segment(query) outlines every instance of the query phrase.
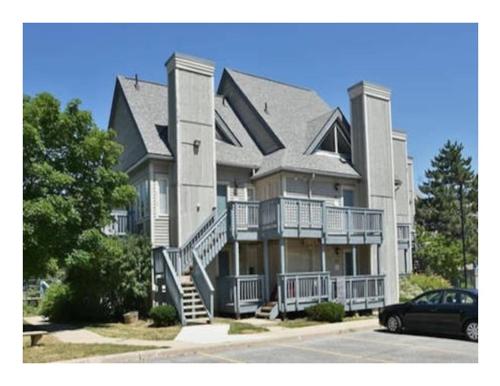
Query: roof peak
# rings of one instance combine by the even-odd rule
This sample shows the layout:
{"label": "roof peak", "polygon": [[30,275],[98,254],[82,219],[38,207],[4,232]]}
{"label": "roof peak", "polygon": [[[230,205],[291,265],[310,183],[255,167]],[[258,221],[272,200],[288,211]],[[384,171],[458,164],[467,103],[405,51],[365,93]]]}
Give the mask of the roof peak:
{"label": "roof peak", "polygon": [[[164,87],[168,87],[167,84],[162,83],[153,81],[146,80],[138,78],[137,81],[140,83],[147,83],[153,85]],[[120,79],[124,79],[126,80],[135,82],[136,81],[135,77],[133,77],[122,75],[118,75],[119,80]]]}
{"label": "roof peak", "polygon": [[304,91],[311,92],[315,92],[312,89],[280,81],[266,77],[249,73],[243,71],[227,68],[223,69],[229,72],[234,72],[243,75],[263,80],[275,83],[289,87],[295,88]]}

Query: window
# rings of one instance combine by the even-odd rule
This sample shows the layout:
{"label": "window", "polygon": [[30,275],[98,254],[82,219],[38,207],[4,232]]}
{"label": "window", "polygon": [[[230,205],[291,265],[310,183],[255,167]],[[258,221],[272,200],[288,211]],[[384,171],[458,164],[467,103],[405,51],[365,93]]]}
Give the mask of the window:
{"label": "window", "polygon": [[441,299],[442,292],[440,291],[435,291],[437,292],[433,292],[422,295],[414,299],[413,303],[419,305],[424,305],[429,304],[431,305],[440,303]]}
{"label": "window", "polygon": [[443,302],[445,304],[457,304],[458,293],[455,291],[447,291],[444,293]]}
{"label": "window", "polygon": [[335,123],[327,132],[318,146],[316,150],[325,151],[340,154],[344,158],[350,161],[351,159],[351,146],[350,141],[348,137],[343,130]]}
{"label": "window", "polygon": [[459,292],[457,295],[457,302],[460,304],[474,304],[475,302],[475,301],[474,297],[470,294],[463,292]]}
{"label": "window", "polygon": [[349,188],[343,187],[342,191],[343,201],[343,206],[347,206],[351,207],[354,206],[354,190]]}
{"label": "window", "polygon": [[137,196],[135,206],[135,211],[137,220],[140,221],[144,220],[148,216],[149,208],[149,197],[148,180],[143,180],[134,185],[137,192]]}
{"label": "window", "polygon": [[156,174],[156,205],[157,215],[168,215],[168,179],[166,175],[162,174]]}
{"label": "window", "polygon": [[247,186],[247,201],[255,201],[255,188],[252,186]]}
{"label": "window", "polygon": [[308,197],[308,185],[307,181],[301,178],[297,177],[286,177],[286,195],[292,197]]}

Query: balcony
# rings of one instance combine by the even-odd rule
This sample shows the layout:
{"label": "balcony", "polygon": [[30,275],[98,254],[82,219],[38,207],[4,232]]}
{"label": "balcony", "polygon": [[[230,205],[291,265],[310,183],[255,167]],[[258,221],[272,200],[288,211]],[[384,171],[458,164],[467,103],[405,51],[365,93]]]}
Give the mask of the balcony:
{"label": "balcony", "polygon": [[397,230],[398,248],[401,249],[410,249],[411,241],[410,224],[397,223]]}
{"label": "balcony", "polygon": [[111,223],[103,228],[104,233],[109,236],[123,236],[127,234],[129,230],[129,216],[127,210],[113,209],[111,213],[113,219]]}
{"label": "balcony", "polygon": [[[383,307],[385,303],[384,290],[384,275],[338,276],[331,276],[329,271],[325,272],[305,272],[285,273],[277,275],[277,290],[276,294],[278,303],[279,311],[283,313],[302,311],[309,307],[322,302],[331,301],[344,304],[346,311],[353,311],[373,309]],[[216,294],[219,312],[238,315],[248,313],[253,313],[265,302],[265,276],[261,275],[222,276],[217,279]]]}
{"label": "balcony", "polygon": [[219,277],[217,280],[216,292],[217,294],[219,311],[225,313],[237,314],[252,313],[256,312],[259,306],[262,305],[264,297],[264,275],[242,275],[240,276],[231,276]]}
{"label": "balcony", "polygon": [[230,202],[231,222],[231,235],[233,239],[242,240],[275,239],[283,237],[296,238],[325,238],[327,244],[380,244],[382,240],[382,221],[383,211],[363,208],[347,207],[335,207],[323,201],[316,200],[289,198],[277,198],[259,202]]}

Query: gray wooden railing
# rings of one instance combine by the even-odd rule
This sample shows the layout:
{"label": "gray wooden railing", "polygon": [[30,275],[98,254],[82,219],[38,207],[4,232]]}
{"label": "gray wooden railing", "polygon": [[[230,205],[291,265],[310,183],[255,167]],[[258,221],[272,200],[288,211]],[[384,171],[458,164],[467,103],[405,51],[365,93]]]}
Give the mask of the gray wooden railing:
{"label": "gray wooden railing", "polygon": [[232,224],[233,232],[240,230],[258,230],[259,226],[259,216],[260,206],[259,202],[230,202],[229,204],[230,212],[234,215]]}
{"label": "gray wooden railing", "polygon": [[214,289],[212,284],[205,269],[197,255],[196,251],[193,251],[193,265],[192,278],[195,285],[199,293],[203,303],[207,311],[210,320],[212,321],[214,316]]}
{"label": "gray wooden railing", "polygon": [[290,273],[278,274],[278,302],[280,306],[280,310],[285,312],[290,311],[300,311],[313,304],[330,300],[330,276],[328,272],[305,272],[303,273]]}
{"label": "gray wooden railing", "polygon": [[220,306],[226,311],[230,309],[237,314],[244,312],[247,306],[252,305],[259,305],[263,302],[264,292],[264,275],[241,275],[239,276],[227,276],[218,278],[217,283],[217,288]]}
{"label": "gray wooden railing", "polygon": [[227,241],[227,219],[228,215],[226,210],[220,214],[211,226],[197,242],[192,249],[192,250],[200,260],[203,267],[206,267],[217,255],[223,248]]}
{"label": "gray wooden railing", "polygon": [[168,256],[174,267],[176,272],[179,276],[183,273],[187,273],[192,265],[192,253],[193,247],[197,244],[200,239],[208,233],[215,221],[215,211],[196,229],[190,237],[181,247],[177,248],[168,248],[167,250]]}
{"label": "gray wooden railing", "polygon": [[359,276],[337,276],[331,278],[331,296],[332,300],[345,304],[347,310],[361,308],[367,309],[375,303],[384,303],[384,285],[385,275],[361,275]]}
{"label": "gray wooden railing", "polygon": [[231,229],[234,237],[239,229],[265,232],[269,230],[274,230],[281,234],[292,229],[300,237],[302,232],[317,233],[334,236],[344,235],[348,237],[353,236],[382,236],[382,222],[383,210],[352,207],[337,207],[320,200],[280,197],[258,202],[235,202],[230,205],[231,216],[233,225]]}
{"label": "gray wooden railing", "polygon": [[165,247],[160,247],[153,249],[153,266],[155,281],[159,275],[161,275],[167,291],[167,296],[176,309],[180,320],[183,325],[187,322],[184,315],[182,302],[183,296],[183,290],[176,272],[170,260],[167,255]]}
{"label": "gray wooden railing", "polygon": [[113,218],[112,222],[103,228],[103,232],[107,235],[124,236],[129,232],[128,215],[127,210],[113,209],[111,215]]}

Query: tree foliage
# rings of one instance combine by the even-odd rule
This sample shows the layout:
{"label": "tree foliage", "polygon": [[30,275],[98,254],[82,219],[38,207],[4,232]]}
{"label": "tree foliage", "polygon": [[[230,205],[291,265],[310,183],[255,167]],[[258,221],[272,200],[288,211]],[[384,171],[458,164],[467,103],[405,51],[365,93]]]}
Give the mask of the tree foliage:
{"label": "tree foliage", "polygon": [[151,284],[151,261],[149,240],[145,236],[131,235],[125,238],[109,237],[96,230],[84,231],[78,242],[76,248],[68,257],[66,263],[66,276],[61,287],[54,289],[54,296],[50,293],[52,286],[42,305],[43,313],[54,321],[96,321],[119,320],[125,312],[136,310],[143,316],[147,316]]}
{"label": "tree foliage", "polygon": [[463,263],[461,237],[461,211],[460,202],[462,197],[464,215],[465,243],[466,254],[468,263],[477,262],[478,202],[478,176],[471,167],[472,158],[463,156],[463,145],[456,142],[447,141],[431,162],[431,168],[425,171],[426,180],[418,187],[424,196],[417,201],[416,210],[417,234],[417,246],[415,257],[421,269],[432,271],[441,275],[451,281],[458,279],[459,271]]}
{"label": "tree foliage", "polygon": [[122,147],[113,140],[116,132],[99,130],[93,120],[90,112],[79,110],[80,101],[72,100],[62,111],[59,101],[47,92],[34,97],[24,96],[23,103],[23,226],[24,277],[43,276],[63,265],[65,259],[73,250],[80,236],[87,230],[99,229],[110,221],[110,212],[112,208],[126,206],[135,196],[134,190],[128,183],[127,174],[115,170]]}

